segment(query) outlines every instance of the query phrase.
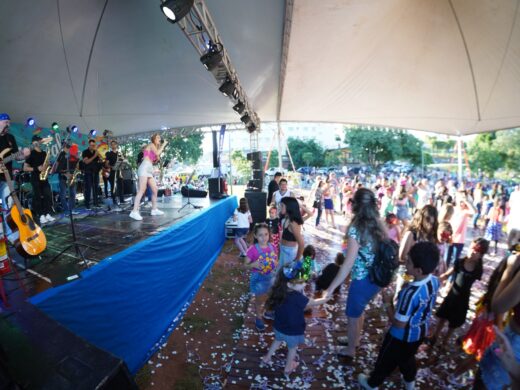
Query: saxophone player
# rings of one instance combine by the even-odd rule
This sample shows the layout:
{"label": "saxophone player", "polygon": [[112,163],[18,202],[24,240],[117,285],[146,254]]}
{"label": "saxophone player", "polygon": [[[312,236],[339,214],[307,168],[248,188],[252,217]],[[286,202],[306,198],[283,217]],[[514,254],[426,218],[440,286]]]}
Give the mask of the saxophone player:
{"label": "saxophone player", "polygon": [[59,174],[60,200],[63,211],[66,212],[73,211],[75,206],[76,192],[76,182],[71,180],[78,166],[78,149],[77,145],[71,145],[64,143],[62,151],[57,158],[57,170]]}
{"label": "saxophone player", "polygon": [[49,170],[49,157],[48,153],[41,150],[39,141],[43,139],[37,135],[33,135],[31,142],[34,144],[34,148],[24,163],[23,170],[31,173],[31,183],[33,190],[32,212],[34,220],[39,221],[41,225],[56,220],[50,214],[52,211],[52,198],[51,189],[48,181],[47,174]]}

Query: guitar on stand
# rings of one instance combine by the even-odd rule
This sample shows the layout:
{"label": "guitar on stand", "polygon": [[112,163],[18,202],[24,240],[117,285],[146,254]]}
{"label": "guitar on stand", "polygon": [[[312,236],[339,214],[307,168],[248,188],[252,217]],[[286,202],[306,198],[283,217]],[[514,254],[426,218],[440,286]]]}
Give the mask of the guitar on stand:
{"label": "guitar on stand", "polygon": [[17,195],[9,173],[2,160],[0,163],[0,169],[4,173],[6,182],[9,188],[14,204],[9,215],[7,216],[6,221],[10,228],[14,231],[19,230],[19,237],[14,244],[15,248],[20,255],[25,258],[38,255],[46,249],[47,241],[43,232],[33,219],[31,211],[23,208]]}

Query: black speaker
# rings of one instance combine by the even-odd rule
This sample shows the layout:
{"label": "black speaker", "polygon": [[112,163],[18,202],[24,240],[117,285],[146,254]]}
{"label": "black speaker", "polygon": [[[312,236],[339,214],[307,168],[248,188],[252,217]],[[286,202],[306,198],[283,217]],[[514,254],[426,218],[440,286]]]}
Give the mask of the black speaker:
{"label": "black speaker", "polygon": [[263,160],[253,160],[252,163],[252,169],[262,169],[263,162],[261,161]]}
{"label": "black speaker", "polygon": [[134,180],[132,179],[123,179],[123,195],[134,195],[136,194],[136,190]]}
{"label": "black speaker", "polygon": [[182,186],[181,188],[181,192],[182,196],[187,197],[200,198],[204,198],[208,195],[207,191],[202,190],[190,189],[190,188],[186,186]]}
{"label": "black speaker", "polygon": [[245,198],[247,199],[253,222],[254,223],[265,222],[267,214],[266,211],[267,193],[260,191],[245,191]]}
{"label": "black speaker", "polygon": [[262,181],[257,179],[251,179],[250,181],[249,179],[247,186],[246,191],[252,191],[257,192],[262,191]]}
{"label": "black speaker", "polygon": [[254,161],[256,160],[261,161],[262,159],[262,152],[260,151],[253,151],[255,152],[251,152],[247,153],[247,160],[250,161]]}
{"label": "black speaker", "polygon": [[221,196],[220,195],[224,193],[224,178],[209,178],[208,181],[208,191],[211,198],[221,198]]}
{"label": "black speaker", "polygon": [[263,183],[263,170],[261,169],[253,169],[253,171],[252,178],[258,180],[262,181]]}

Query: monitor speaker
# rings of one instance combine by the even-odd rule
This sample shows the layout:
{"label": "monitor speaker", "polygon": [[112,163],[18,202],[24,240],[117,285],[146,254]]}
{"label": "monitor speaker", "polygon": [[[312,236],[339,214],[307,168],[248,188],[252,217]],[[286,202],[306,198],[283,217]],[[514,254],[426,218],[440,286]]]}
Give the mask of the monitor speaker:
{"label": "monitor speaker", "polygon": [[220,199],[222,194],[224,193],[224,178],[209,178],[208,181],[208,190],[210,197],[211,198],[216,199]]}
{"label": "monitor speaker", "polygon": [[267,213],[266,212],[267,193],[262,191],[245,191],[245,198],[247,199],[253,222],[254,223],[265,222]]}

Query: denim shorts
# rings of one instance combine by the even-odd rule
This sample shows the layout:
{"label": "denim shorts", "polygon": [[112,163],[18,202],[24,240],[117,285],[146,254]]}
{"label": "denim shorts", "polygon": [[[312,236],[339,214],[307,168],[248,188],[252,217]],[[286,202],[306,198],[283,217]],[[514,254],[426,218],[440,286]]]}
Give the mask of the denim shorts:
{"label": "denim shorts", "polygon": [[352,280],[349,288],[346,309],[346,316],[353,318],[360,318],[368,304],[382,288],[374,284],[367,277],[360,280]]}
{"label": "denim shorts", "polygon": [[299,344],[303,344],[305,341],[305,337],[302,333],[302,335],[286,335],[274,329],[275,336],[275,340],[278,341],[283,341],[288,345],[286,346],[290,349],[297,347]]}
{"label": "denim shorts", "polygon": [[272,285],[273,281],[273,273],[266,275],[261,274],[257,272],[253,272],[250,276],[250,292],[256,295],[263,295],[267,293],[270,289]]}
{"label": "denim shorts", "polygon": [[[511,381],[508,373],[500,360],[494,351],[499,345],[495,342],[486,350],[480,364],[480,371],[482,380],[488,390],[501,390],[507,386],[511,386]],[[504,330],[505,335],[511,343],[516,360],[520,360],[520,335],[511,330],[511,329],[508,325]]]}
{"label": "denim shorts", "polygon": [[235,231],[235,237],[237,238],[241,238],[247,235],[247,234],[249,230],[248,228],[236,228]]}
{"label": "denim shorts", "polygon": [[291,265],[294,261],[298,251],[298,245],[292,247],[281,244],[280,247],[280,251],[278,269]]}

